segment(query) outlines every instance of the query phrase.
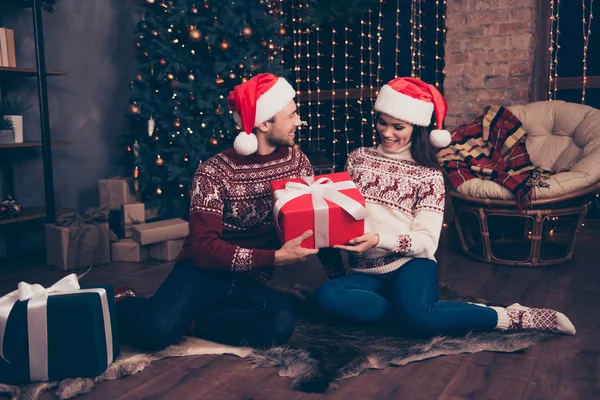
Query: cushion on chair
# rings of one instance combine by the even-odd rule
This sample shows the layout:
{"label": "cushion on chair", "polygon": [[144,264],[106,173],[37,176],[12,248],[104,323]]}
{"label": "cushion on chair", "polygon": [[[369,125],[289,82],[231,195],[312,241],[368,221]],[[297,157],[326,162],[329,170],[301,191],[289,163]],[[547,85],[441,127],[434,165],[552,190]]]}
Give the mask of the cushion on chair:
{"label": "cushion on chair", "polygon": [[[526,146],[533,164],[555,172],[546,182],[548,187],[535,187],[534,199],[553,198],[585,188],[600,181],[600,110],[585,105],[555,100],[531,103],[524,105],[516,105],[508,108],[522,123],[528,134]],[[458,188],[458,192],[473,197],[495,199],[514,199],[514,195],[506,188],[492,181],[475,178],[467,181]]]}

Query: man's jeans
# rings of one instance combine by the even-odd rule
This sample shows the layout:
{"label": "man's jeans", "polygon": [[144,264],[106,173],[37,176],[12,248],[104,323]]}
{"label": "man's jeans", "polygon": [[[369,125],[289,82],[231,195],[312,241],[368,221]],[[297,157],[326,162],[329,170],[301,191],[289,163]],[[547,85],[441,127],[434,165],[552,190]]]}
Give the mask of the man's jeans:
{"label": "man's jeans", "polygon": [[295,326],[293,313],[288,303],[273,289],[245,275],[223,271],[204,270],[194,267],[191,260],[181,260],[173,268],[169,275],[151,299],[136,297],[125,298],[117,304],[119,322],[125,336],[130,339],[133,345],[150,350],[157,350],[177,342],[187,331],[194,320],[193,335],[208,340],[226,344],[237,345],[243,344],[255,347],[266,347],[286,342],[292,336]]}

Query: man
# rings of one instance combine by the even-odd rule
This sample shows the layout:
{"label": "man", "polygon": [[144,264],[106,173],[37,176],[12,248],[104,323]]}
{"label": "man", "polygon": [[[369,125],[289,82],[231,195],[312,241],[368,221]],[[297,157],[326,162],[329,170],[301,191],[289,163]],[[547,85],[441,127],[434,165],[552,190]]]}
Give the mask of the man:
{"label": "man", "polygon": [[293,313],[286,301],[267,284],[277,266],[298,262],[319,251],[300,247],[301,243],[313,234],[309,231],[281,246],[272,219],[270,181],[313,175],[311,164],[302,152],[294,148],[295,131],[302,124],[294,103],[295,91],[285,79],[269,74],[260,74],[236,87],[227,99],[235,120],[243,129],[235,140],[233,149],[228,149],[199,165],[194,178],[190,210],[190,233],[172,271],[151,299],[136,297],[133,289],[125,288],[116,291],[117,308],[121,326],[134,345],[151,350],[160,349],[178,341],[182,335],[189,334],[222,343],[238,345],[243,343],[255,347],[263,347],[286,342],[293,332],[295,325]]}

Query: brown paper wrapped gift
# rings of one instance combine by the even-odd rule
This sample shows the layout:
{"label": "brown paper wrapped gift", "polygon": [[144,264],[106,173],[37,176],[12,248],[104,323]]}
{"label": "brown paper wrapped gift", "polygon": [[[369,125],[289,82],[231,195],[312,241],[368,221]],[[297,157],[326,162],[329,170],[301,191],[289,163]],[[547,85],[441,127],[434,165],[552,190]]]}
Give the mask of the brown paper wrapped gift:
{"label": "brown paper wrapped gift", "polygon": [[110,232],[108,222],[108,208],[90,208],[82,215],[74,213],[68,213],[57,217],[56,224],[45,224],[47,263],[65,270],[69,270],[110,263]]}
{"label": "brown paper wrapped gift", "polygon": [[121,208],[122,218],[122,230],[124,234],[124,237],[128,238],[132,237],[132,229],[134,225],[145,223],[145,208],[144,203],[137,202],[139,203],[122,204]]}
{"label": "brown paper wrapped gift", "polygon": [[149,250],[147,247],[143,247],[133,239],[127,238],[111,244],[112,261],[133,262],[140,262],[145,260],[149,258]]}
{"label": "brown paper wrapped gift", "polygon": [[176,259],[182,248],[184,243],[184,239],[177,240],[170,240],[156,244],[150,246],[150,257],[151,259],[167,261],[172,261]]}
{"label": "brown paper wrapped gift", "polygon": [[136,202],[136,198],[131,189],[131,179],[116,177],[117,178],[102,179],[98,181],[99,198],[101,207],[107,207],[111,210],[121,210],[121,205]]}
{"label": "brown paper wrapped gift", "polygon": [[170,240],[173,240],[185,238],[189,233],[189,223],[179,218],[174,219],[164,220],[155,222],[136,225],[133,226],[133,238],[142,245],[154,244]]}

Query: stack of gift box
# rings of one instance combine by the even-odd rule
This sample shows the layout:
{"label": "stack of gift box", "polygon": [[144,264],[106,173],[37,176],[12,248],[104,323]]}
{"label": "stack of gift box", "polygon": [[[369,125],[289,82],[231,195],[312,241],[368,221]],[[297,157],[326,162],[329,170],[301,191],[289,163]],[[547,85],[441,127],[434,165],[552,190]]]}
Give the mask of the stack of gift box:
{"label": "stack of gift box", "polygon": [[154,208],[146,207],[131,190],[131,179],[116,177],[98,181],[100,207],[88,209],[83,215],[71,213],[58,216],[56,223],[45,225],[46,237],[47,263],[65,270],[71,270],[116,262],[139,262],[149,259],[172,261],[177,257],[189,232],[189,223],[179,218],[160,220],[158,210]]}
{"label": "stack of gift box", "polygon": [[123,178],[100,179],[98,186],[101,206],[107,206],[110,210],[110,227],[119,239],[111,244],[111,251],[112,261],[133,262],[140,262],[150,258],[155,260],[172,261],[177,257],[189,232],[189,226],[187,222],[179,218],[163,220],[158,220],[158,211],[152,208],[148,208],[133,195],[129,179]]}

